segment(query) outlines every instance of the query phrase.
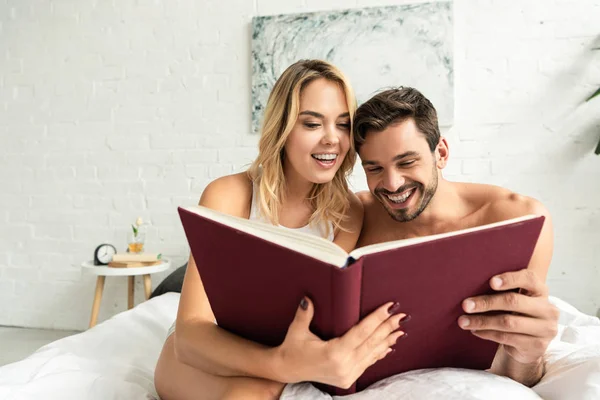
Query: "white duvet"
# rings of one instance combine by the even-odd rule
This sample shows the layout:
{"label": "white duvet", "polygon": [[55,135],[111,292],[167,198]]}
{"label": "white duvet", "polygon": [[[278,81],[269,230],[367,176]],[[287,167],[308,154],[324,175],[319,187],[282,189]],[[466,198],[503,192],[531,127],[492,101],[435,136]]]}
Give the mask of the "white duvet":
{"label": "white duvet", "polygon": [[[22,400],[33,399],[156,399],[156,394],[153,383],[153,371],[167,331],[175,317],[180,294],[169,293],[143,303],[131,310],[120,314],[83,333],[59,340],[43,347],[26,359],[0,368],[0,399]],[[561,309],[560,331],[548,350],[548,370],[542,381],[531,390],[511,380],[483,372],[452,369],[422,370],[398,375],[379,382],[363,392],[343,398],[351,400],[390,399],[414,400],[441,399],[481,400],[508,399],[513,400],[546,399],[585,400],[600,399],[600,322],[598,318],[584,315],[560,299],[551,299]],[[319,400],[332,398],[307,383],[287,386],[281,399],[300,399]]]}

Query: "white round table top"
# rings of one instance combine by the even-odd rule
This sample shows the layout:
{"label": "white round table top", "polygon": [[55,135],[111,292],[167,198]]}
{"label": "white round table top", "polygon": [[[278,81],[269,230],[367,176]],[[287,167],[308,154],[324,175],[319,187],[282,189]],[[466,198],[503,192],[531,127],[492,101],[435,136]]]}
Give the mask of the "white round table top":
{"label": "white round table top", "polygon": [[130,276],[151,274],[161,272],[167,270],[170,266],[170,260],[163,258],[161,264],[144,267],[136,267],[126,268],[110,267],[107,265],[94,265],[93,260],[83,262],[81,265],[84,269],[95,275],[104,276]]}

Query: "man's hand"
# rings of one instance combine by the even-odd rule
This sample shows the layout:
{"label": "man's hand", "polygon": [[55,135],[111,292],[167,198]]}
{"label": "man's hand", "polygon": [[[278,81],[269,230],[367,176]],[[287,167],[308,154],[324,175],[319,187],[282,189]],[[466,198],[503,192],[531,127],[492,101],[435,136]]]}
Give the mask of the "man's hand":
{"label": "man's hand", "polygon": [[[490,280],[490,285],[494,290],[501,291],[520,289],[519,293],[513,292],[507,292],[465,299],[462,304],[464,311],[469,314],[461,316],[458,321],[460,327],[483,339],[489,340],[499,343],[506,353],[516,362],[532,366],[539,366],[543,361],[544,354],[549,344],[556,334],[559,315],[558,309],[548,301],[548,290],[546,285],[532,270],[525,269],[520,271],[501,274],[494,277]],[[489,315],[485,315],[489,311],[497,311]]]}

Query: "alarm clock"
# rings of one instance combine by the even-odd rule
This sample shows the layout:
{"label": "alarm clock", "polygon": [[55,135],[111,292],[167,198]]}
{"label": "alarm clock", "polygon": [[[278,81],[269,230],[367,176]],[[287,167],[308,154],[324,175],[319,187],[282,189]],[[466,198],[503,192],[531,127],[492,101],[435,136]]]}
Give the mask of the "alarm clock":
{"label": "alarm clock", "polygon": [[113,257],[117,252],[116,248],[110,244],[101,244],[94,250],[94,265],[107,265],[111,261]]}

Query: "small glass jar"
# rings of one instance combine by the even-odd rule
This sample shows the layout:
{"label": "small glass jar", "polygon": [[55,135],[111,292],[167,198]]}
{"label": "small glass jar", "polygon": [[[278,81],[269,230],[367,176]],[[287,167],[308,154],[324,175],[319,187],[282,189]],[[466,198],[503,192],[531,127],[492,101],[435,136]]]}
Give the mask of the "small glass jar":
{"label": "small glass jar", "polygon": [[141,217],[136,220],[135,224],[131,224],[131,229],[128,234],[128,253],[142,253],[144,245],[145,239],[145,227]]}
{"label": "small glass jar", "polygon": [[129,253],[142,253],[144,245],[145,239],[145,233],[138,228],[137,234],[132,231],[128,233],[128,249]]}

